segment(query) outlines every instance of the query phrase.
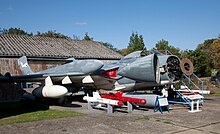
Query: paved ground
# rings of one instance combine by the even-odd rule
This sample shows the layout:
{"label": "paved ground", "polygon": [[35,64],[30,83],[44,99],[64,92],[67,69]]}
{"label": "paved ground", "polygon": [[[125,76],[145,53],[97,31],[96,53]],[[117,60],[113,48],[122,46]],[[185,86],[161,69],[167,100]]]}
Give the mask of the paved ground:
{"label": "paved ground", "polygon": [[159,112],[154,113],[152,109],[147,110],[134,110],[132,113],[116,112],[108,116],[105,111],[99,110],[97,109],[90,111],[87,110],[87,103],[73,102],[71,107],[59,107],[53,106],[52,109],[63,109],[76,111],[84,113],[86,115],[77,117],[48,120],[8,125],[0,126],[0,134],[11,133],[22,133],[26,134],[33,133],[50,133],[56,134],[60,133],[91,134],[107,134],[118,133],[122,134],[129,133],[136,134],[134,133],[143,134],[151,133],[184,134],[210,134],[208,133],[220,134],[220,97],[206,97],[205,104],[202,109],[202,112],[196,113],[188,113],[189,109],[182,108],[177,110],[174,106],[175,109],[170,111],[170,113],[166,112],[162,114]]}

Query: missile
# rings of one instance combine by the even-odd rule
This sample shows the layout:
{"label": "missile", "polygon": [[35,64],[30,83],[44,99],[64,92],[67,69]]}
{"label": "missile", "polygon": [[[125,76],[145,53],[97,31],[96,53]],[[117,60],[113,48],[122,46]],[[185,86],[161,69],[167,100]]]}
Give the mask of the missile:
{"label": "missile", "polygon": [[[215,94],[215,91],[211,90],[202,90],[204,91],[200,90],[192,90],[191,89],[192,93],[199,94]],[[182,93],[190,93],[189,90],[185,89],[180,89],[182,90],[177,90],[180,91]]]}
{"label": "missile", "polygon": [[123,92],[122,91],[118,91],[116,94],[110,93],[112,94],[102,94],[101,97],[104,98],[108,99],[117,100],[124,102],[128,102],[132,103],[145,105],[146,104],[146,100],[145,99],[135,98],[122,96],[123,94]]}
{"label": "missile", "polygon": [[96,102],[101,103],[108,104],[116,106],[120,106],[120,107],[124,105],[124,103],[122,101],[109,99],[105,98],[101,98],[101,97],[98,92],[93,92],[93,97],[88,96],[88,95],[83,97],[83,100],[85,100],[89,102]]}
{"label": "missile", "polygon": [[123,97],[138,98],[143,99],[148,103],[142,104],[136,104],[139,106],[150,107],[154,107],[155,106],[156,98],[161,96],[154,94],[148,94],[140,92],[126,92],[128,93],[123,93]]}

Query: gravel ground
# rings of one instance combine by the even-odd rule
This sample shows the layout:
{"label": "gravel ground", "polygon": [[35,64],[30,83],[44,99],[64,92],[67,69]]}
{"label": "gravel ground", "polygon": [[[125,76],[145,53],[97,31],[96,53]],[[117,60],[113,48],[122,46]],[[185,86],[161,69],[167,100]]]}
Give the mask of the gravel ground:
{"label": "gravel ground", "polygon": [[85,113],[85,115],[76,117],[68,118],[64,118],[48,120],[39,121],[24,123],[20,123],[0,126],[0,133],[3,134],[9,133],[30,134],[48,133],[55,134],[61,134],[59,133],[68,134],[108,134],[117,133],[122,134],[129,133],[133,134],[162,133],[173,134],[171,133],[184,134],[210,134],[208,133],[220,134],[220,97],[206,97],[205,103],[203,107],[201,112],[195,113],[188,113],[189,109],[183,108],[178,108],[175,106],[170,106],[175,109],[172,109],[169,114],[166,110],[163,114],[159,112],[154,113],[152,109],[146,110],[135,110],[131,113],[119,112],[115,112],[112,114],[107,114],[106,111],[96,109],[89,111],[87,109],[87,104],[80,102],[73,102],[71,106],[65,107],[52,106],[51,109],[62,109],[75,111]]}

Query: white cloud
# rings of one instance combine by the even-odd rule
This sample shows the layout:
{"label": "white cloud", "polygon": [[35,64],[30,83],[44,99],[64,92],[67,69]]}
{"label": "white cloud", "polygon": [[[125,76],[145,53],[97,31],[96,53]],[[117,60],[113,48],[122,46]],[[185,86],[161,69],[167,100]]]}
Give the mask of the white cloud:
{"label": "white cloud", "polygon": [[10,5],[9,7],[5,8],[4,9],[0,11],[0,15],[7,14],[8,13],[12,13],[14,9],[14,7],[13,9]]}
{"label": "white cloud", "polygon": [[12,7],[8,7],[7,9],[6,7],[6,11],[12,11],[14,9]]}
{"label": "white cloud", "polygon": [[84,26],[88,25],[87,24],[87,22],[76,22],[75,25]]}

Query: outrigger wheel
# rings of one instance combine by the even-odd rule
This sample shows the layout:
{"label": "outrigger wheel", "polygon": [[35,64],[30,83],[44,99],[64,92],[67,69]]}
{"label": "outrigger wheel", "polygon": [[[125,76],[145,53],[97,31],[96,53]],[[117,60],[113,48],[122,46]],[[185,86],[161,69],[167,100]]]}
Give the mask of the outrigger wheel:
{"label": "outrigger wheel", "polygon": [[187,58],[185,58],[181,60],[180,65],[181,69],[183,73],[189,76],[190,75],[193,73],[193,68],[194,70],[193,63]]}

